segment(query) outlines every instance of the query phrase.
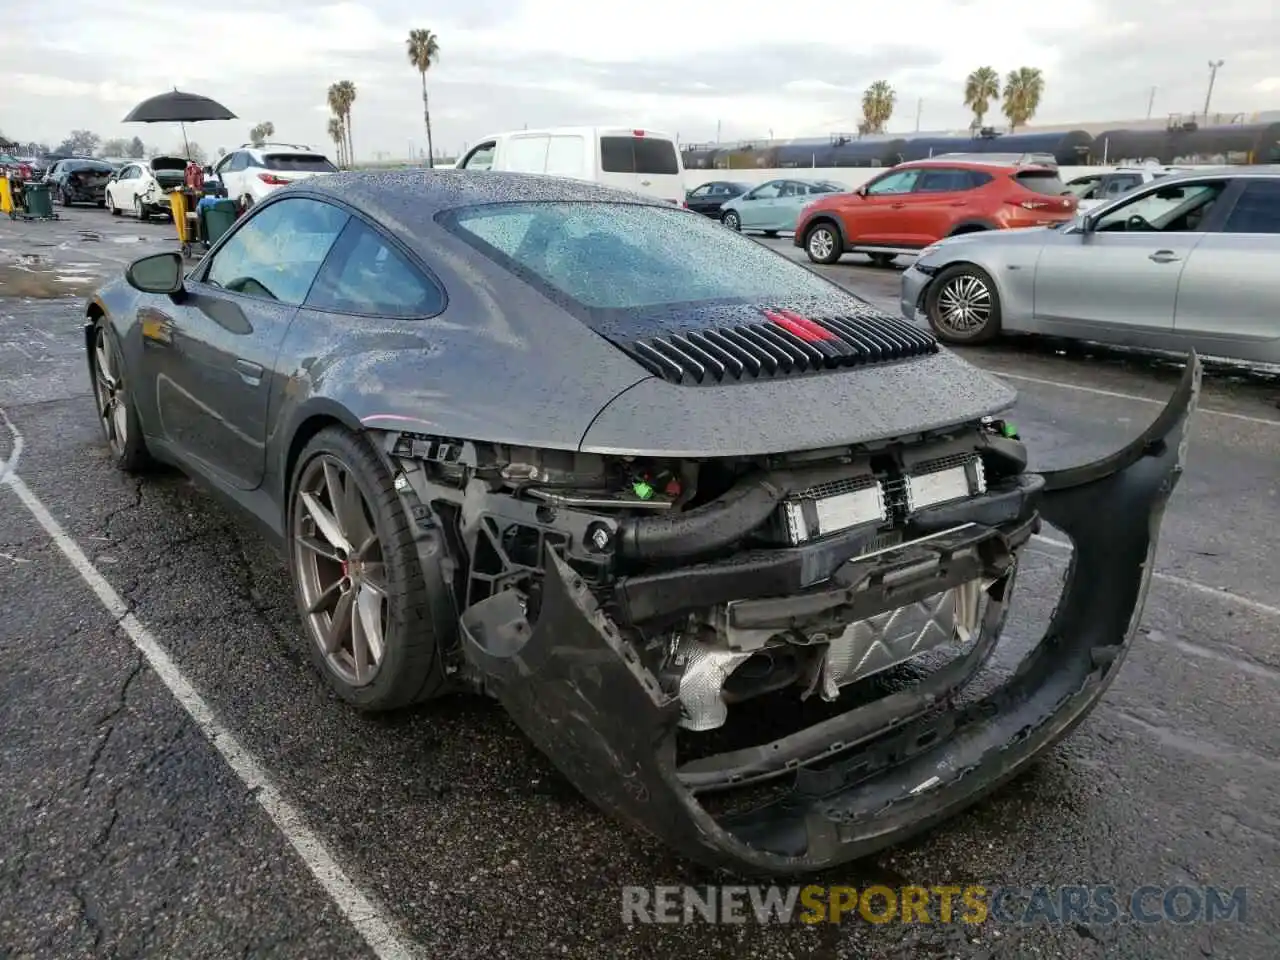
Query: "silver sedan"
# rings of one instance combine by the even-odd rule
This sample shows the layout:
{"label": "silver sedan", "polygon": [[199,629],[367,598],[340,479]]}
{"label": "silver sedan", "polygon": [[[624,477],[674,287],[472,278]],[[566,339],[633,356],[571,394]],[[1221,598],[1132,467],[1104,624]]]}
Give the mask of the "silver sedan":
{"label": "silver sedan", "polygon": [[1045,334],[1159,351],[1187,352],[1257,362],[1280,364],[1280,167],[1235,167],[1180,173],[1143,185],[1059,227],[984,232],[950,238],[926,248],[902,277],[901,310],[910,319],[924,318],[942,341],[957,344],[983,343],[1005,333]]}

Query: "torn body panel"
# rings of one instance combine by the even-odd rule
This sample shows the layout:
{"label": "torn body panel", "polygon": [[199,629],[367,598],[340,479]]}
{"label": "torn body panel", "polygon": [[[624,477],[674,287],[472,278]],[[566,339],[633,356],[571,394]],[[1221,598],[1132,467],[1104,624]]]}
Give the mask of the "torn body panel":
{"label": "torn body panel", "polygon": [[[551,552],[534,617],[517,591],[500,592],[462,613],[463,652],[522,729],[582,792],[603,808],[700,862],[744,873],[802,873],[871,854],[961,810],[1022,769],[1084,718],[1113,679],[1134,636],[1143,607],[1163,511],[1183,468],[1189,420],[1199,392],[1200,363],[1193,356],[1176,394],[1156,422],[1135,443],[1095,464],[1020,479],[1030,488],[1015,516],[984,523],[980,509],[940,537],[917,536],[892,550],[859,554],[843,563],[812,592],[756,601],[741,625],[767,627],[779,619],[812,618],[843,606],[842,619],[862,620],[978,579],[986,598],[980,627],[967,652],[916,685],[764,746],[678,764],[675,739],[683,711],[680,699],[656,676],[585,578]],[[961,707],[950,700],[997,641],[1016,571],[1018,553],[1040,517],[1069,536],[1076,552],[1047,632],[1003,685]],[[748,811],[715,816],[699,801],[701,791],[782,775],[793,777],[787,794]],[[715,583],[686,566],[682,577]]]}

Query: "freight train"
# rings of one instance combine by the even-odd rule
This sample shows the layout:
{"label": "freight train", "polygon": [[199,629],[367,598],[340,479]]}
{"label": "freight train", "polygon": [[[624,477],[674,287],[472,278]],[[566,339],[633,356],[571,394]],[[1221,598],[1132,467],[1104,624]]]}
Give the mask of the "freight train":
{"label": "freight train", "polygon": [[828,139],[746,142],[731,146],[720,144],[690,144],[682,147],[685,169],[737,169],[885,167],[947,153],[1007,153],[1052,155],[1060,166],[1119,165],[1153,162],[1169,165],[1259,164],[1280,163],[1280,123],[1196,127],[1191,124],[1163,129],[1114,129],[1094,135],[1082,130],[994,135],[988,130],[972,136],[861,137],[834,133]]}

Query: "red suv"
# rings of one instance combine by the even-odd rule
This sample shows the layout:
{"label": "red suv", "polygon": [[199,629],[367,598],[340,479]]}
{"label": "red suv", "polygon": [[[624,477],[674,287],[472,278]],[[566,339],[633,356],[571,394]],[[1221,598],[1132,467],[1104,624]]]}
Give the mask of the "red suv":
{"label": "red suv", "polygon": [[898,255],[914,253],[945,237],[974,231],[1040,226],[1073,219],[1078,205],[1052,167],[937,159],[900,164],[849,193],[829,194],[802,209],[795,227],[794,244],[804,247],[811,261],[831,265],[847,252],[867,253],[878,266],[890,264]]}

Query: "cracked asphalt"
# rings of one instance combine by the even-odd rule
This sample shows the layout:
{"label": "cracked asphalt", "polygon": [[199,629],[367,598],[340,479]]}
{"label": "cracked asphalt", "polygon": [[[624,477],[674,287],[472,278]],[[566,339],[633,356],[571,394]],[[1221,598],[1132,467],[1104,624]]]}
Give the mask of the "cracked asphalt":
{"label": "cracked asphalt", "polygon": [[[1209,925],[988,925],[622,926],[620,886],[715,882],[715,878],[616,825],[578,796],[492,703],[462,696],[381,720],[356,716],[327,692],[309,665],[282,562],[252,531],[182,476],[168,472],[137,482],[111,470],[95,424],[79,329],[79,290],[137,254],[174,246],[170,225],[117,220],[90,208],[55,223],[0,223],[0,406],[26,441],[16,472],[165,650],[230,733],[255,756],[342,868],[425,957],[740,957],[1224,958],[1270,960],[1280,954],[1280,710],[1280,619],[1274,611],[1280,546],[1269,530],[1279,505],[1277,383],[1265,377],[1210,373],[1201,406],[1194,432],[1189,468],[1170,506],[1141,634],[1117,682],[1082,728],[1025,776],[945,826],[872,860],[821,876],[825,883],[1056,885],[1083,883],[1246,886],[1247,920]],[[10,488],[0,483],[0,850],[0,958],[351,958],[375,955],[289,842]],[[1015,343],[965,354],[1020,389],[1015,418],[1040,467],[1096,456],[1131,439],[1155,416],[1178,376],[1169,366],[1077,348]],[[1064,558],[1047,547],[1033,552],[1012,633],[1033,636]],[[875,301],[893,300],[896,274],[844,263],[823,272]],[[0,464],[12,443],[0,421]]]}

